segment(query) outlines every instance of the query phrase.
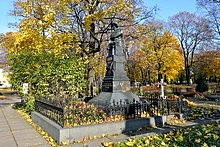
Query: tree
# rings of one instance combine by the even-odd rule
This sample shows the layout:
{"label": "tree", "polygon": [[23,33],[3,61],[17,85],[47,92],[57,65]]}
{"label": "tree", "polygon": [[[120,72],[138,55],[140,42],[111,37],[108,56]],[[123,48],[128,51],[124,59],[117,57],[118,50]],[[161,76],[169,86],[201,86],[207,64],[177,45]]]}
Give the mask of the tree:
{"label": "tree", "polygon": [[205,52],[201,52],[195,55],[194,65],[193,67],[193,71],[196,76],[200,74],[204,75],[206,77],[211,81],[209,82],[213,81],[217,82],[217,78],[218,80],[220,77],[220,52],[218,51],[203,51]]}
{"label": "tree", "polygon": [[139,29],[140,34],[139,35],[138,50],[134,52],[131,56],[131,60],[133,61],[136,66],[134,67],[138,67],[141,73],[142,80],[146,82],[146,77],[148,77],[148,81],[151,81],[151,76],[154,80],[155,78],[155,73],[157,73],[157,78],[159,82],[161,78],[166,78],[167,81],[169,81],[175,77],[178,73],[179,69],[180,71],[182,67],[182,61],[181,57],[179,44],[176,38],[170,32],[163,30],[163,26],[161,23],[157,22],[154,21],[145,25],[140,26]]}
{"label": "tree", "polygon": [[197,3],[200,8],[202,8],[202,15],[203,13],[205,18],[206,17],[211,23],[211,25],[210,25],[212,29],[215,34],[215,38],[214,39],[218,42],[216,42],[219,46],[220,44],[219,45],[220,37],[220,2],[213,1],[207,0],[197,0]]}
{"label": "tree", "polygon": [[[6,56],[5,58],[6,54],[5,56],[6,52],[6,49],[4,48],[0,45],[0,68],[5,68],[7,65]],[[4,34],[0,34],[0,43],[4,37]]]}
{"label": "tree", "polygon": [[42,31],[42,33],[46,35],[49,31],[55,29],[56,32],[72,32],[77,33],[82,51],[84,53],[89,54],[93,54],[100,51],[100,47],[102,43],[106,39],[105,36],[109,29],[111,22],[116,21],[121,23],[125,22],[130,25],[134,25],[144,19],[148,18],[151,14],[143,5],[139,4],[142,1],[138,0],[131,1],[119,0],[102,1],[98,0],[90,0],[80,1],[76,0],[72,1],[66,0],[61,1],[59,0],[44,0],[40,1],[34,0],[25,1],[17,0],[14,5],[15,5],[15,9],[12,14],[18,16],[22,17],[21,22],[18,27],[26,28],[27,26],[31,28],[37,28]]}
{"label": "tree", "polygon": [[180,45],[184,59],[185,72],[187,83],[188,85],[190,82],[190,73],[192,66],[195,52],[200,49],[200,45],[208,40],[211,40],[212,34],[211,30],[209,26],[209,22],[205,18],[197,16],[188,12],[181,12],[171,17],[169,20],[170,27],[172,31],[177,37],[180,44]]}
{"label": "tree", "polygon": [[155,70],[154,68],[155,66],[153,60],[150,59],[153,59],[151,55],[147,52],[141,49],[139,49],[131,54],[128,61],[128,64],[130,72],[130,79],[133,81],[142,81],[144,83],[148,81],[148,82],[152,82],[154,78],[155,73],[154,75]]}
{"label": "tree", "polygon": [[[89,70],[94,70],[95,67],[92,67],[92,60],[95,56],[95,53],[101,52],[101,45],[107,41],[109,29],[112,22],[115,21],[122,25],[126,25],[127,27],[136,25],[138,23],[151,16],[151,13],[154,9],[152,11],[148,11],[140,2],[142,0],[134,0],[130,1],[124,0],[86,0],[80,1],[76,0],[72,1],[68,0],[40,0],[42,1],[34,0],[23,1],[21,0],[17,0],[14,5],[15,9],[12,14],[21,18],[21,20],[18,26],[19,30],[24,37],[35,38],[35,40],[41,40],[41,44],[39,44],[40,47],[45,46],[45,41],[48,37],[52,36],[54,37],[62,33],[62,37],[59,39],[66,38],[71,38],[71,34],[77,35],[78,43],[80,48],[76,50],[72,50],[73,53],[83,57],[88,61],[86,72],[88,77]],[[58,48],[71,44],[70,39],[68,42],[62,41],[63,45],[57,46]],[[41,38],[38,38],[40,34],[42,35]],[[50,46],[46,46],[48,47],[43,48],[50,48]]]}

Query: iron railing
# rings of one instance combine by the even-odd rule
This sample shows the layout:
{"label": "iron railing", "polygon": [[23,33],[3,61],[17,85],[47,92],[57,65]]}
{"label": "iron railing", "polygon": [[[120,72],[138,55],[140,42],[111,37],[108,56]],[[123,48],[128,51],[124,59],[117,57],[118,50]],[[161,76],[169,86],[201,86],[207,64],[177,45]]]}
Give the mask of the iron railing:
{"label": "iron railing", "polygon": [[128,103],[122,103],[121,101],[118,103],[113,102],[113,104],[105,107],[104,109],[100,110],[99,110],[93,106],[88,104],[80,104],[80,106],[74,106],[75,103],[68,103],[67,102],[66,107],[62,107],[56,106],[47,102],[39,100],[35,100],[35,110],[45,116],[54,121],[63,127],[68,126],[67,124],[69,123],[74,124],[81,122],[80,124],[84,124],[84,122],[90,122],[92,123],[97,119],[92,117],[99,117],[99,120],[104,120],[105,117],[114,117],[121,116],[125,118],[126,119],[134,118],[147,117],[163,115],[168,115],[177,113],[181,113],[182,111],[183,104],[181,99],[172,100],[166,99],[162,99],[159,97],[154,98],[149,96],[147,101],[135,102],[135,101]]}
{"label": "iron railing", "polygon": [[44,102],[37,100],[35,100],[35,111],[36,111],[47,117],[52,120],[59,124],[59,125],[64,126],[64,109],[56,106],[49,103]]}

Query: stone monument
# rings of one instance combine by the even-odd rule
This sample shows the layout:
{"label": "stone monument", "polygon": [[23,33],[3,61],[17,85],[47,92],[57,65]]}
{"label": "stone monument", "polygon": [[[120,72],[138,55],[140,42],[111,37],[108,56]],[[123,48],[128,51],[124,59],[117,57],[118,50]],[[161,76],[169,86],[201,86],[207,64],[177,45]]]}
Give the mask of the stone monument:
{"label": "stone monument", "polygon": [[89,103],[93,103],[94,104],[98,107],[104,107],[110,105],[112,105],[118,103],[128,103],[133,102],[133,100],[140,102],[139,97],[130,92],[130,81],[126,74],[125,67],[125,61],[126,61],[125,57],[125,53],[123,48],[122,41],[123,36],[122,32],[118,27],[117,23],[112,23],[111,25],[112,29],[112,32],[110,36],[110,41],[107,48],[108,53],[106,59],[106,73],[102,83],[102,86],[101,93],[89,101]]}

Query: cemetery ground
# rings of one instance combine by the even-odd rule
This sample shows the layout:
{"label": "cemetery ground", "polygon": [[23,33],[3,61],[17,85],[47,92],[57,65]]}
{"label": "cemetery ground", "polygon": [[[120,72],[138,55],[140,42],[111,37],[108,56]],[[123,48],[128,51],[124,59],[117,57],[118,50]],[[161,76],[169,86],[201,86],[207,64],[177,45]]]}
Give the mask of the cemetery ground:
{"label": "cemetery ground", "polygon": [[210,101],[203,98],[197,96],[184,99],[185,106],[183,110],[184,112],[184,120],[177,119],[176,117],[172,117],[164,126],[158,127],[146,127],[140,128],[136,131],[132,131],[122,134],[117,134],[111,135],[107,134],[103,134],[103,136],[91,136],[86,138],[82,138],[82,140],[73,144],[66,145],[63,141],[63,145],[59,145],[41,128],[32,121],[29,114],[26,113],[20,109],[15,110],[11,104],[17,103],[21,100],[19,96],[14,92],[10,92],[10,89],[1,91],[0,101],[1,117],[0,121],[1,127],[0,131],[1,137],[0,145],[4,147],[5,146],[49,146],[49,144],[52,146],[87,146],[91,147],[100,146],[192,146],[220,146],[220,101]]}

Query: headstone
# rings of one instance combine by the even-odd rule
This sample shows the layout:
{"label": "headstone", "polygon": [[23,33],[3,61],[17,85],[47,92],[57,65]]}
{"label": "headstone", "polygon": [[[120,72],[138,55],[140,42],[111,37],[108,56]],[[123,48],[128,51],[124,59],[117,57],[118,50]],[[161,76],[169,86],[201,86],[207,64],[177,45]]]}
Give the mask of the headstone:
{"label": "headstone", "polygon": [[106,73],[102,83],[102,86],[101,93],[94,98],[89,101],[89,103],[92,103],[99,107],[104,107],[107,105],[112,105],[113,103],[122,102],[122,103],[133,102],[133,100],[138,101],[139,101],[139,97],[130,92],[130,81],[126,74],[125,67],[125,63],[126,59],[125,58],[125,54],[122,43],[122,39],[123,35],[121,30],[119,29],[117,24],[116,23],[112,23],[112,32],[110,36],[110,41],[108,45],[107,50],[108,53],[106,59]]}
{"label": "headstone", "polygon": [[23,94],[28,94],[28,83],[24,83],[23,82],[22,87]]}
{"label": "headstone", "polygon": [[189,82],[191,84],[193,84],[193,82],[191,78]]}

